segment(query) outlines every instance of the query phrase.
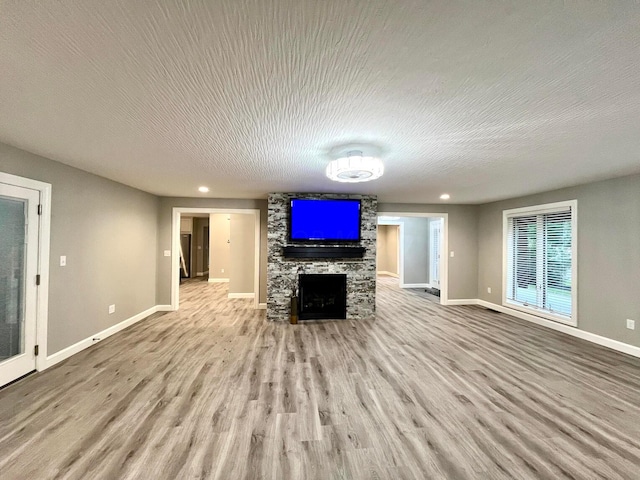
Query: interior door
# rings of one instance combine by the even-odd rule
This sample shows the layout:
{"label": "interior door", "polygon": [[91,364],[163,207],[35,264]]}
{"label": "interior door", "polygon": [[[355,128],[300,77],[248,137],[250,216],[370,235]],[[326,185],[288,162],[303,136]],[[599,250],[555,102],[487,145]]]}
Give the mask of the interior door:
{"label": "interior door", "polygon": [[209,272],[209,244],[210,240],[209,227],[205,225],[203,232],[203,261],[202,270],[206,276]]}
{"label": "interior door", "polygon": [[38,266],[38,217],[39,191],[0,183],[0,387],[36,369],[35,347],[36,341],[36,308],[37,296],[36,277]]}
{"label": "interior door", "polygon": [[429,283],[431,287],[439,289],[440,287],[440,267],[441,245],[441,230],[442,220],[439,219],[434,221],[432,220],[429,225],[430,231],[430,257],[429,261],[430,267]]}

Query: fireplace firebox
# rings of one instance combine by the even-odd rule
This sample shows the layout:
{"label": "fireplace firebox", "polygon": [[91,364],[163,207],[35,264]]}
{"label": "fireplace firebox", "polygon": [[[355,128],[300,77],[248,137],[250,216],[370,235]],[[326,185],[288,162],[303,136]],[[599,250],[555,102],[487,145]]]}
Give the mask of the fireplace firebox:
{"label": "fireplace firebox", "polygon": [[346,319],[346,299],[347,295],[346,286],[346,274],[299,274],[299,317],[301,320],[308,319]]}

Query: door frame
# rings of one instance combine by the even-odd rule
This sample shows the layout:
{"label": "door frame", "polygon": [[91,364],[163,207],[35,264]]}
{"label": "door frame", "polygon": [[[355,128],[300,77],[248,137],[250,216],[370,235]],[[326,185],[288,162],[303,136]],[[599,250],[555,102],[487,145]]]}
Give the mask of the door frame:
{"label": "door frame", "polygon": [[[425,213],[388,211],[377,211],[377,217],[415,217],[438,218],[442,218],[441,238],[440,255],[441,260],[440,267],[440,305],[449,305],[448,294],[448,267],[449,265],[447,251],[448,253],[448,213]],[[398,247],[404,260],[403,244]],[[401,278],[401,286],[403,279]],[[396,221],[401,223],[401,220]]]}
{"label": "door frame", "polygon": [[[433,272],[433,264],[431,256],[434,250],[433,247],[433,231],[436,230],[436,224],[439,231],[439,243],[442,244],[442,223],[437,224],[436,222],[429,222],[429,262],[430,266],[429,270],[429,283],[431,287],[434,287],[432,274]],[[440,276],[440,268],[442,265],[438,261],[438,271],[437,288],[440,289],[441,280]],[[438,255],[438,259],[442,259],[442,252],[439,248]]]}
{"label": "door frame", "polygon": [[51,218],[51,196],[52,188],[51,184],[11,174],[0,172],[0,183],[38,191],[40,199],[41,213],[38,217],[38,259],[37,272],[40,276],[40,284],[37,289],[36,302],[36,344],[40,350],[36,358],[36,371],[41,371],[47,368],[47,347],[49,280],[50,240]]}
{"label": "door frame", "polygon": [[178,275],[179,269],[180,219],[183,214],[196,213],[221,214],[253,214],[255,223],[254,242],[254,308],[260,309],[260,244],[260,209],[254,209],[203,208],[193,207],[173,207],[172,212],[172,228],[171,251],[172,260],[171,265],[171,310],[178,310],[179,306],[179,282]]}

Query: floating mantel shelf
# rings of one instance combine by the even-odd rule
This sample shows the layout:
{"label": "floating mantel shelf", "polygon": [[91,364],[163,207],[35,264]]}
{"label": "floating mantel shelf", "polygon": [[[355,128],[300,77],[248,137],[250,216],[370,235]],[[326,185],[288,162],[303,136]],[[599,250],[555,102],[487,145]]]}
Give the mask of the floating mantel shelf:
{"label": "floating mantel shelf", "polygon": [[285,258],[305,258],[309,259],[318,258],[362,258],[365,252],[365,247],[357,246],[283,246],[283,254]]}

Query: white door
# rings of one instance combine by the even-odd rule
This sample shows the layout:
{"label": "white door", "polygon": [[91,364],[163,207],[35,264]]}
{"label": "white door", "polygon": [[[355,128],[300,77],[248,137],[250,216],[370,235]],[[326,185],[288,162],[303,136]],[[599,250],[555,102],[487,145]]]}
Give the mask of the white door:
{"label": "white door", "polygon": [[429,262],[430,268],[429,283],[431,287],[439,289],[440,287],[440,267],[441,245],[441,230],[442,220],[438,218],[438,220],[430,222],[430,255]]}
{"label": "white door", "polygon": [[0,183],[0,387],[36,369],[35,347],[36,343],[36,308],[37,296],[36,277],[38,266],[38,215],[39,191]]}

